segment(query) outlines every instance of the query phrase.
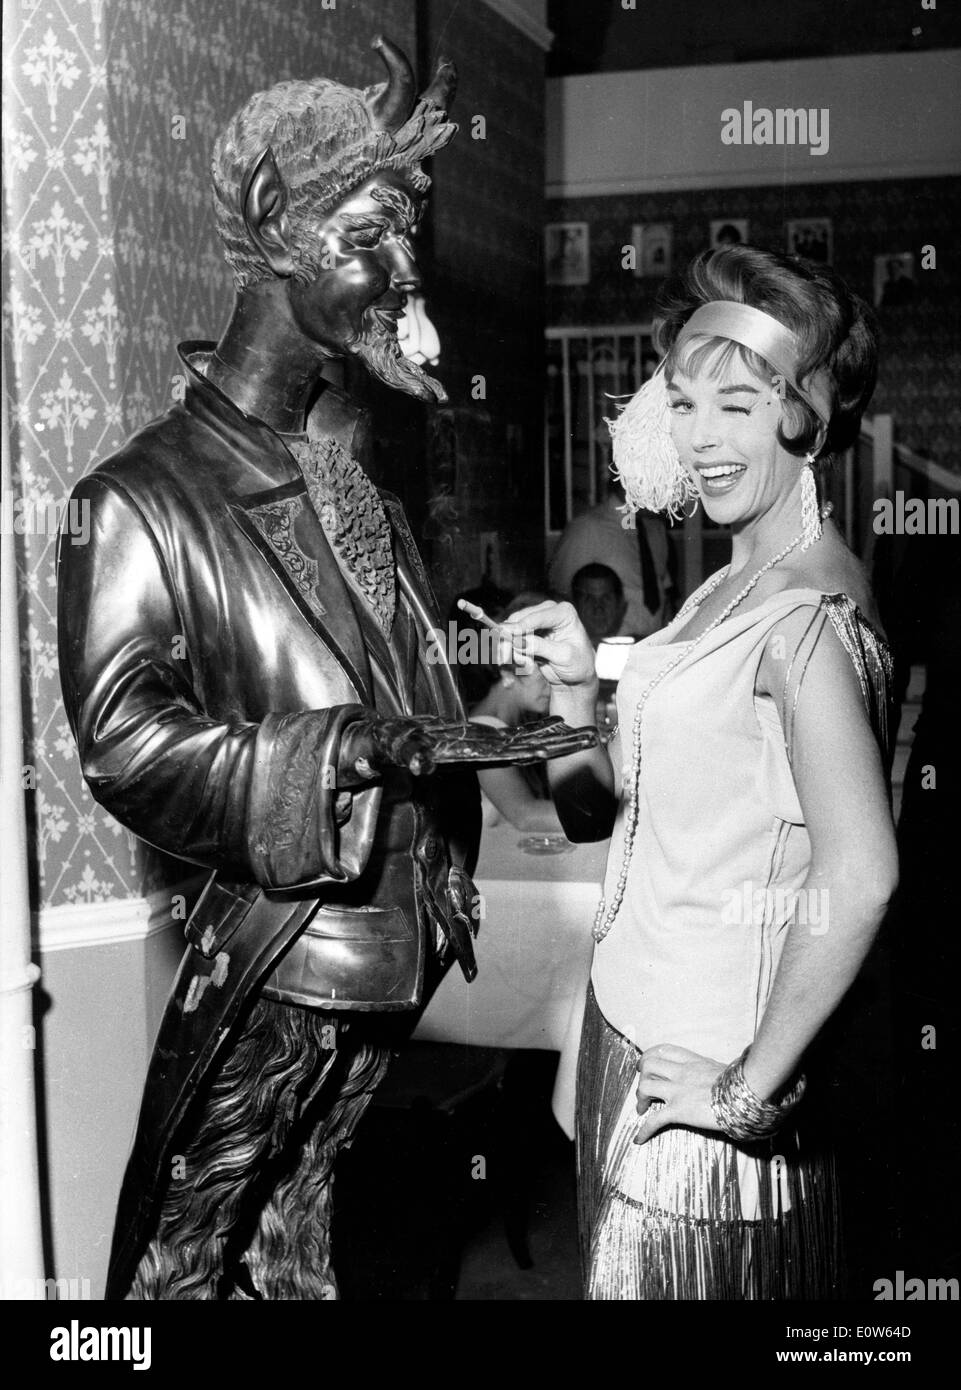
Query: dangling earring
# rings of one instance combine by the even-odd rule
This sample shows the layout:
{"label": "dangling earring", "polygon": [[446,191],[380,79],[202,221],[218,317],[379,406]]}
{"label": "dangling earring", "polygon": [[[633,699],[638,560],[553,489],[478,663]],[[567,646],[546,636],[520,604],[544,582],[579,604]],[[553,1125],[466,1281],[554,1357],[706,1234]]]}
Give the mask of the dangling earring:
{"label": "dangling earring", "polygon": [[822,534],[821,517],[816,476],[814,470],[815,455],[809,452],[806,457],[801,476],[801,516],[803,540],[801,550],[806,550],[820,539]]}

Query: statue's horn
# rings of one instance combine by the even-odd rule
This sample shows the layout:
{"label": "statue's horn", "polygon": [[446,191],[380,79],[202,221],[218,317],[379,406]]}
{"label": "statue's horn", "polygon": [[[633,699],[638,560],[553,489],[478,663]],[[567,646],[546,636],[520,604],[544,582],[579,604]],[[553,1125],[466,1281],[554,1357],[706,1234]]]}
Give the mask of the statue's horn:
{"label": "statue's horn", "polygon": [[388,72],[387,82],[376,95],[367,102],[375,129],[396,131],[409,117],[415,101],[415,78],[407,58],[397,46],[382,36],[377,36],[370,45],[379,52]]}
{"label": "statue's horn", "polygon": [[421,99],[431,101],[445,112],[449,111],[456,95],[458,75],[456,67],[453,62],[447,59],[440,59],[430,84],[421,95]]}

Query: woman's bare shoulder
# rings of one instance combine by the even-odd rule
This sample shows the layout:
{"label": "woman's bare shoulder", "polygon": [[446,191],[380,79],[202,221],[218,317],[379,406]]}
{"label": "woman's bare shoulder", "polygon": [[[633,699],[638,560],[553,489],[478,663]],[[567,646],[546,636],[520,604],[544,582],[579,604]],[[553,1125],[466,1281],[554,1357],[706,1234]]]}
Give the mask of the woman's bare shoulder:
{"label": "woman's bare shoulder", "polygon": [[855,604],[864,616],[876,627],[880,627],[880,619],[868,577],[863,564],[849,549],[843,540],[833,529],[831,533],[825,532],[824,540],[810,551],[793,556],[781,571],[780,579],[783,589],[810,588],[825,594],[843,594]]}

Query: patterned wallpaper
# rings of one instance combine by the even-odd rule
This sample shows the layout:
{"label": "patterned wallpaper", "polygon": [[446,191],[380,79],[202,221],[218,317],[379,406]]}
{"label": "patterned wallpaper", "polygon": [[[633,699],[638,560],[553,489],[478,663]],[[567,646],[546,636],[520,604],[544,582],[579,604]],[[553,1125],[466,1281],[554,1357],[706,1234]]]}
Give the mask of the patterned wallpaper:
{"label": "patterned wallpaper", "polygon": [[[230,306],[228,279],[216,248],[206,169],[213,137],[222,124],[254,90],[287,77],[327,74],[358,87],[380,79],[380,64],[367,45],[380,29],[413,54],[416,39],[413,0],[68,0],[9,0],[4,9],[4,142],[3,307],[7,403],[11,425],[15,499],[3,499],[4,531],[15,514],[22,589],[21,625],[26,736],[25,783],[36,836],[35,891],[38,904],[93,903],[139,894],[143,879],[135,841],[95,804],[83,784],[60,699],[56,654],[53,512],[77,478],[170,402],[178,339],[217,335]],[[27,522],[20,500],[33,504],[35,521]]]}
{"label": "patterned wallpaper", "polygon": [[[675,267],[681,266],[708,243],[709,223],[716,219],[747,219],[751,243],[784,251],[787,220],[824,217],[833,219],[834,267],[858,293],[872,300],[874,256],[892,252],[914,252],[918,291],[912,303],[880,311],[882,338],[881,371],[871,410],[892,412],[897,440],[950,468],[961,470],[961,405],[957,389],[961,364],[961,267],[952,251],[961,214],[961,178],[923,178],[907,180],[694,191],[548,200],[548,222],[587,221],[590,227],[591,279],[585,286],[547,288],[548,324],[590,324],[646,321],[662,280],[637,277],[621,268],[621,253],[635,223],[672,222]],[[920,247],[930,244],[937,249],[937,269],[920,270]]]}

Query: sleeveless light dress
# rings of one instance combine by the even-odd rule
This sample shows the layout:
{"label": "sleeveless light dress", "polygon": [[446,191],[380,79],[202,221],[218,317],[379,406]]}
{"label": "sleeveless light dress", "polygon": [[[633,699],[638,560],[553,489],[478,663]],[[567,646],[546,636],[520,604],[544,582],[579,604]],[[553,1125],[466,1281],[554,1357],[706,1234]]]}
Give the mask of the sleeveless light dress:
{"label": "sleeveless light dress", "polygon": [[[673,1043],[727,1063],[754,1039],[795,910],[814,933],[827,929],[827,904],[816,891],[799,895],[810,864],[810,846],[791,771],[792,717],[811,655],[826,632],[835,633],[852,660],[876,738],[886,747],[891,658],[885,643],[847,596],[808,589],[783,590],[752,609],[735,613],[695,645],[675,640],[709,585],[705,585],[671,625],[635,647],[617,691],[624,763],[630,763],[633,714],[642,691],[683,646],[691,654],[653,691],[644,709],[638,823],[626,894],[614,925],[595,951],[578,1071],[577,1124],[580,1212],[589,1299],[825,1298],[838,1292],[838,1227],[833,1159],[798,1108],[797,1123],[763,1144],[736,1145],[718,1135],[670,1127],[641,1147],[632,1143],[640,1123],[635,1110],[636,1066],[641,1050],[659,1043]],[[785,698],[780,706],[755,691],[760,658],[784,627]],[[608,862],[605,896],[610,903],[622,861],[626,804],[622,799]]]}

